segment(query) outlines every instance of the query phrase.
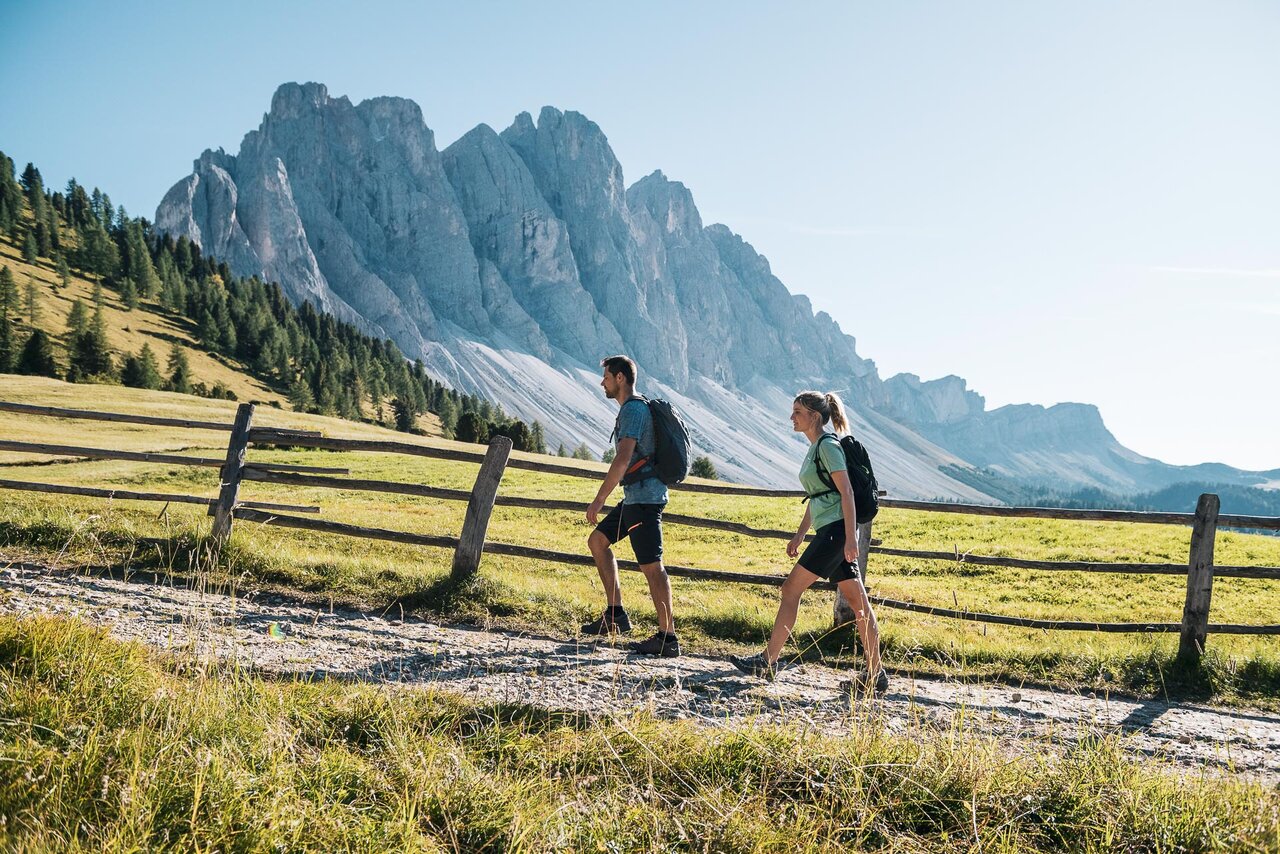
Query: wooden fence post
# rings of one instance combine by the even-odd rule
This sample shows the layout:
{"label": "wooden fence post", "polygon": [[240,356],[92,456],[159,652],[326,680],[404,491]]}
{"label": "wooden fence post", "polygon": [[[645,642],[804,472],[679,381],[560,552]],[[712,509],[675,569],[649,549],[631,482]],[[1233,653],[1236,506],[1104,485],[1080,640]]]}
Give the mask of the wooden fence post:
{"label": "wooden fence post", "polygon": [[478,570],[488,526],[500,482],[513,446],[511,439],[499,436],[491,441],[480,468],[468,502],[464,523],[452,565],[452,578],[457,581],[465,580],[475,574]]}
{"label": "wooden fence post", "polygon": [[1178,661],[1187,664],[1198,664],[1205,647],[1212,591],[1214,548],[1221,499],[1215,494],[1201,494],[1197,504],[1191,538],[1186,594],[1179,646]]}
{"label": "wooden fence post", "polygon": [[214,506],[214,518],[211,535],[215,557],[230,536],[233,520],[233,511],[236,504],[244,467],[250,429],[255,405],[246,403],[239,405],[230,436],[225,463],[221,470],[221,487],[217,502]]}

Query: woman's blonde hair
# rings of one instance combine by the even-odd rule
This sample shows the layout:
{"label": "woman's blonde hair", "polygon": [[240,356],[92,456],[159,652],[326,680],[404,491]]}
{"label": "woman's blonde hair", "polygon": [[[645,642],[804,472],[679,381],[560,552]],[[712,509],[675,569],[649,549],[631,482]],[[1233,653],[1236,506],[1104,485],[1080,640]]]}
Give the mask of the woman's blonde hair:
{"label": "woman's blonde hair", "polygon": [[822,424],[830,423],[834,431],[838,434],[848,433],[849,427],[842,400],[835,392],[825,392],[811,391],[801,391],[794,400],[806,408],[822,416]]}

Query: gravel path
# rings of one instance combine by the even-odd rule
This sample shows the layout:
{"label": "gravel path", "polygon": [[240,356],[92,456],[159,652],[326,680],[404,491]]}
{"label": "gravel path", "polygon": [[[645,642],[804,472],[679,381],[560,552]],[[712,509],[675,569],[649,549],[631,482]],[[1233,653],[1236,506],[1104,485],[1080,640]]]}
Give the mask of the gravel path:
{"label": "gravel path", "polygon": [[[211,654],[272,674],[325,676],[413,686],[430,685],[473,697],[604,714],[627,708],[648,709],[664,717],[699,720],[712,726],[773,719],[838,732],[867,719],[864,706],[850,716],[848,697],[838,689],[843,673],[817,664],[804,664],[767,683],[742,676],[725,659],[692,655],[663,661],[632,655],[608,645],[498,632],[307,605],[277,597],[243,595],[237,598],[176,587],[57,571],[33,564],[0,565],[0,614],[56,613],[108,625],[114,636],[166,650]],[[971,728],[998,736],[1011,746],[1066,744],[1095,733],[1123,733],[1123,745],[1135,755],[1158,756],[1189,771],[1205,768],[1280,784],[1280,716],[1262,712],[1012,687],[1002,684],[963,684],[936,678],[895,676],[888,694],[872,710],[878,725],[903,732],[923,722],[949,727],[960,714]]]}

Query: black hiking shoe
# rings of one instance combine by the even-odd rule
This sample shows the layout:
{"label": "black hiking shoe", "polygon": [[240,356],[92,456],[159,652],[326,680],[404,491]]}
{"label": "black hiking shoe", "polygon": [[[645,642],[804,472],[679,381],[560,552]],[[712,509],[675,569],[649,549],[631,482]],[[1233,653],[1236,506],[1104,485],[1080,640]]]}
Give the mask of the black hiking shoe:
{"label": "black hiking shoe", "polygon": [[841,682],[840,687],[841,691],[854,699],[869,697],[881,697],[887,692],[889,685],[889,679],[886,671],[882,668],[873,680],[866,671],[858,671],[852,679]]}
{"label": "black hiking shoe", "polygon": [[659,631],[644,641],[634,642],[629,645],[630,649],[636,653],[667,658],[678,657],[681,653],[679,642],[675,635]]}
{"label": "black hiking shoe", "polygon": [[758,653],[750,656],[729,656],[729,660],[740,670],[749,675],[771,681],[781,672],[789,666],[780,659],[776,662],[770,663],[766,660],[763,653]]}
{"label": "black hiking shoe", "polygon": [[608,606],[599,619],[581,626],[581,632],[586,635],[606,636],[615,633],[624,634],[630,632],[632,627],[627,613],[620,606],[616,610]]}

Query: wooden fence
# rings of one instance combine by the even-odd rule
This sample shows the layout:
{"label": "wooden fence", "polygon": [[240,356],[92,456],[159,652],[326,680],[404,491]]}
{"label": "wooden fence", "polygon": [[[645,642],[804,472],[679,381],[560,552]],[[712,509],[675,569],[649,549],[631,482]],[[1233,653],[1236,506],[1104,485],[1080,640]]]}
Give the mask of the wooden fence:
{"label": "wooden fence", "polygon": [[[112,459],[221,468],[220,488],[217,498],[0,480],[0,488],[122,499],[206,504],[214,519],[212,532],[215,546],[227,540],[236,519],[296,529],[450,549],[454,552],[452,575],[459,580],[477,572],[484,552],[593,567],[592,557],[485,540],[493,506],[585,512],[587,503],[499,495],[504,469],[514,468],[600,480],[600,472],[572,466],[510,457],[511,440],[496,438],[484,452],[438,448],[404,442],[331,438],[317,432],[253,426],[254,405],[241,403],[231,424],[35,406],[0,401],[0,411],[220,431],[230,435],[224,460],[3,440],[0,450],[97,459]],[[1189,557],[1186,564],[1152,564],[1034,560],[886,547],[873,539],[871,552],[916,559],[1046,571],[1186,575],[1187,585],[1181,623],[1136,622],[1116,623],[1037,619],[944,608],[871,595],[877,606],[967,621],[1049,630],[1154,633],[1180,633],[1179,658],[1198,662],[1209,634],[1280,635],[1280,625],[1209,624],[1214,576],[1280,580],[1280,566],[1214,566],[1214,542],[1219,526],[1280,531],[1280,518],[1221,514],[1217,495],[1202,494],[1193,513],[1181,513],[993,506],[882,499],[881,507],[974,515],[1189,525],[1191,530]],[[243,481],[398,494],[468,503],[459,537],[418,534],[307,518],[289,513],[318,513],[320,508],[239,500]],[[250,445],[300,447],[397,454],[480,463],[478,475],[471,491],[400,482],[336,477],[350,472],[343,468],[255,463],[247,460]],[[791,531],[757,528],[730,521],[670,513],[663,515],[666,523],[714,529],[752,537],[791,539]],[[786,577],[667,565],[671,576],[780,587]],[[748,496],[803,497],[803,492],[687,482],[671,487],[679,491]],[[632,561],[618,561],[624,569],[639,569]]]}

